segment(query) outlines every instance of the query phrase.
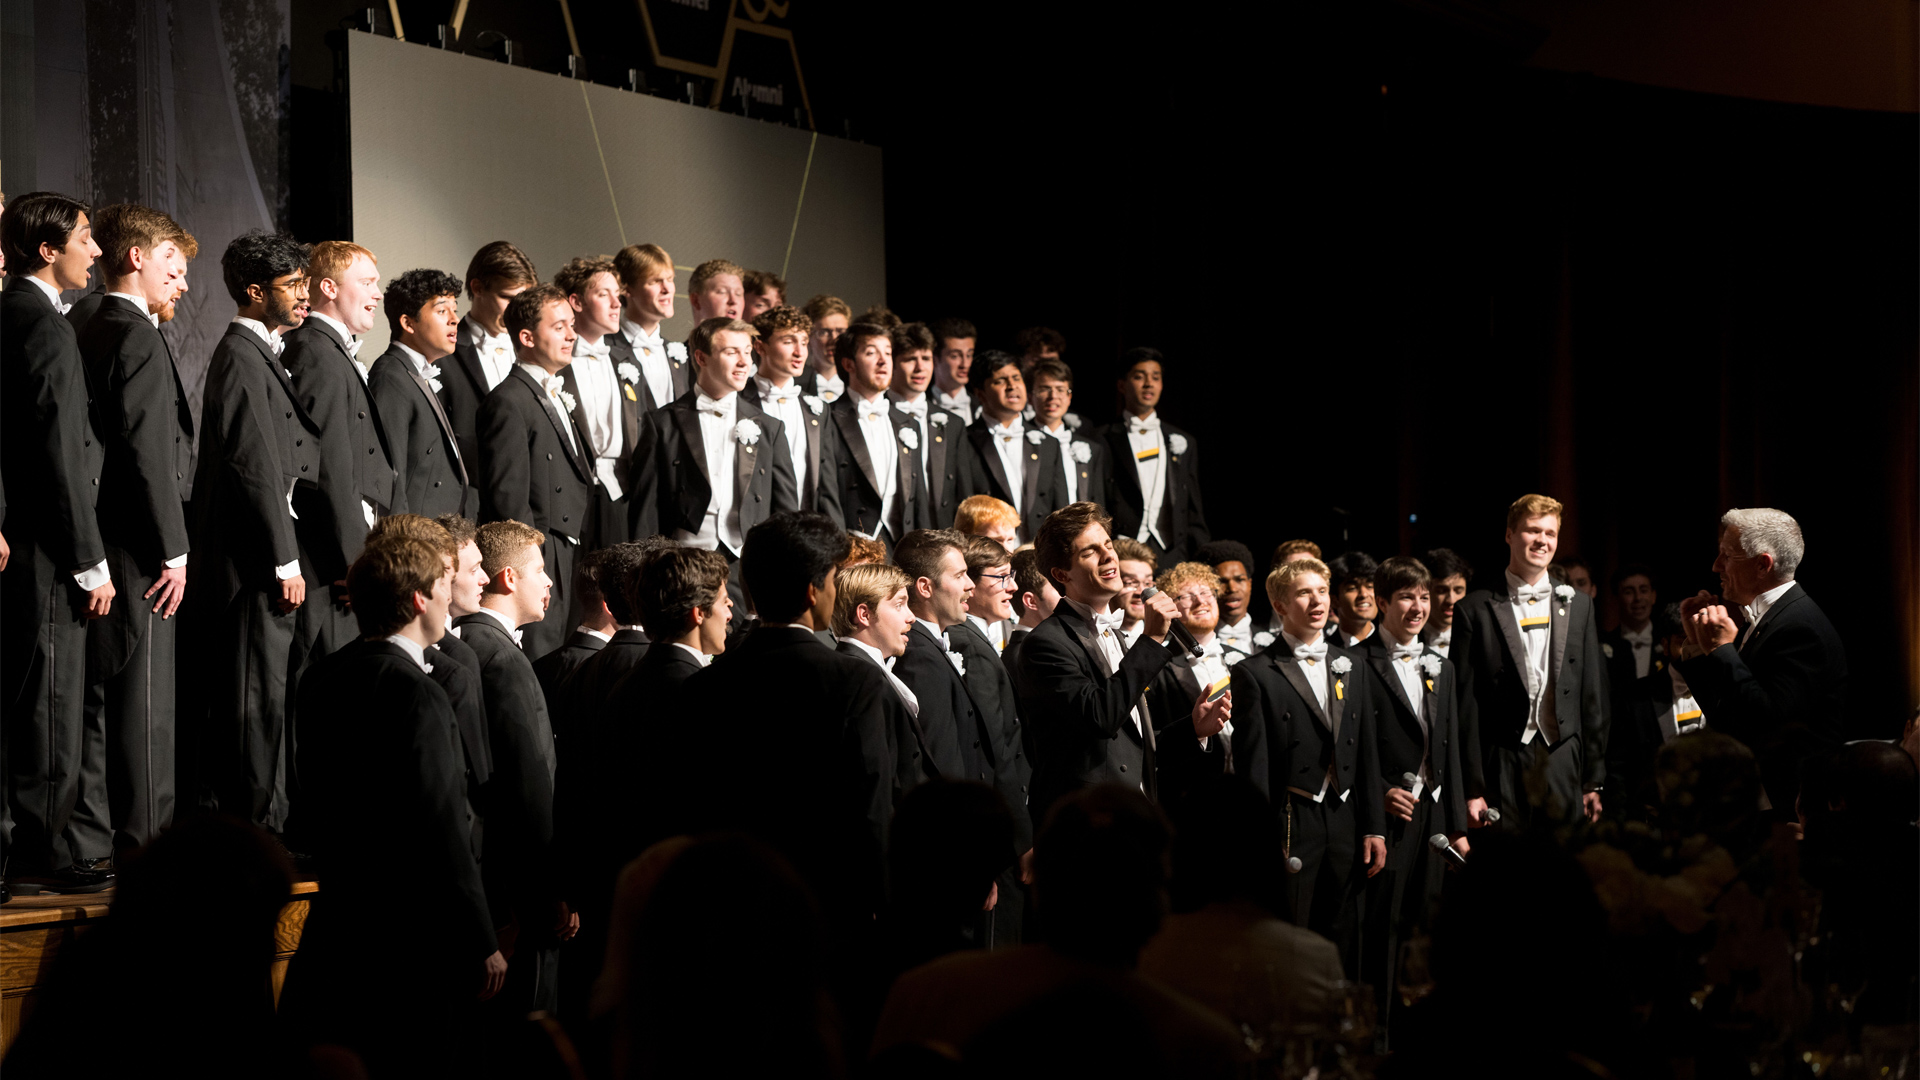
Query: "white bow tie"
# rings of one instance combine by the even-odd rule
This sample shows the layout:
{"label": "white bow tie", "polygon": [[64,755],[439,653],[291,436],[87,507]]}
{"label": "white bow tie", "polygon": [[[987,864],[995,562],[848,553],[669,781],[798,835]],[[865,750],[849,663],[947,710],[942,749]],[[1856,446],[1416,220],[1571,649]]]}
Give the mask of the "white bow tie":
{"label": "white bow tie", "polygon": [[801,388],[795,383],[790,382],[784,387],[767,389],[764,396],[767,403],[774,405],[781,405],[797,402],[801,395]]}
{"label": "white bow tie", "polygon": [[860,418],[862,422],[870,422],[880,420],[888,414],[882,407],[864,403],[860,407]]}
{"label": "white bow tie", "polygon": [[913,402],[905,402],[896,400],[894,403],[895,407],[924,421],[927,415],[927,403],[924,395],[920,400]]}
{"label": "white bow tie", "polygon": [[634,348],[639,349],[664,350],[663,341],[657,328],[653,334],[649,335],[635,327],[626,330],[633,338],[632,344]]}
{"label": "white bow tie", "polygon": [[1161,428],[1161,422],[1159,417],[1155,415],[1144,419],[1134,418],[1129,419],[1129,429],[1135,434],[1143,435],[1160,432]]}
{"label": "white bow tie", "polygon": [[509,632],[516,647],[522,643],[524,631],[518,629],[514,629]]}
{"label": "white bow tie", "polygon": [[1023,433],[1023,427],[1019,420],[1015,419],[1004,426],[996,425],[989,427],[989,432],[996,437],[1009,441],[1016,439]]}
{"label": "white bow tie", "polygon": [[1095,630],[1102,632],[1111,631],[1117,633],[1124,624],[1126,613],[1123,609],[1105,612],[1096,614],[1093,619]]}
{"label": "white bow tie", "polygon": [[356,337],[348,340],[345,344],[346,350],[351,358],[357,359],[357,355],[363,343],[361,340]]}
{"label": "white bow tie", "polygon": [[160,319],[158,313],[149,313],[147,317],[152,325],[157,329],[160,324]]}
{"label": "white bow tie", "polygon": [[1653,640],[1653,631],[1651,623],[1637,632],[1621,629],[1620,634],[1624,641],[1630,645],[1637,647],[1651,647]]}
{"label": "white bow tie", "polygon": [[1433,638],[1433,645],[1440,648],[1450,647],[1451,637],[1451,629],[1447,629],[1436,633]]}
{"label": "white bow tie", "polygon": [[1536,586],[1523,585],[1516,588],[1515,593],[1516,597],[1525,603],[1535,603],[1547,600],[1552,594],[1552,587],[1548,583]]}
{"label": "white bow tie", "polygon": [[724,418],[726,414],[726,409],[723,402],[712,399],[704,394],[698,394],[696,401],[696,407],[699,412],[705,413]]}
{"label": "white bow tie", "polygon": [[1324,641],[1309,644],[1296,646],[1293,651],[1296,658],[1311,663],[1315,663],[1325,658],[1328,650]]}
{"label": "white bow tie", "polygon": [[1389,648],[1390,658],[1394,660],[1407,659],[1417,659],[1423,654],[1425,647],[1421,641],[1417,640],[1407,645],[1391,644]]}
{"label": "white bow tie", "polygon": [[610,357],[610,346],[603,340],[597,344],[587,344],[583,342],[577,342],[576,346],[575,355],[591,355],[602,359]]}

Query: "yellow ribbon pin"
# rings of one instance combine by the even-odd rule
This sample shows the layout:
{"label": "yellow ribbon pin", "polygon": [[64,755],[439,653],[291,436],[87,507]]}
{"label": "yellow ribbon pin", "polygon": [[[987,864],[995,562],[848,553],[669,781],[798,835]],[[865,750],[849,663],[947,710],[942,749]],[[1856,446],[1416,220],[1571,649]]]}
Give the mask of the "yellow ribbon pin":
{"label": "yellow ribbon pin", "polygon": [[1337,700],[1344,700],[1343,687],[1343,681],[1336,680],[1334,687]]}
{"label": "yellow ribbon pin", "polygon": [[623,384],[623,388],[625,393],[626,398],[630,401],[637,401],[637,397],[633,386],[629,384]]}

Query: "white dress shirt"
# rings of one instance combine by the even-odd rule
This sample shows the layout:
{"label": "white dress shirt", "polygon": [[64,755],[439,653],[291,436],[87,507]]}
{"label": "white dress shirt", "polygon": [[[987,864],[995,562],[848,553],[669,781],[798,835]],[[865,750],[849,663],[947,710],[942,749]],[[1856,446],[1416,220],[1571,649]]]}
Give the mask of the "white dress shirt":
{"label": "white dress shirt", "polygon": [[132,304],[146,315],[152,325],[157,329],[159,325],[159,315],[149,311],[145,297],[134,294],[121,292],[108,292],[107,296],[120,298]]}
{"label": "white dress shirt", "polygon": [[[58,312],[63,315],[67,314],[73,305],[62,302],[59,297],[59,290],[40,278],[30,275],[22,275],[41,289]],[[145,307],[144,301],[140,301],[143,311]]]}
{"label": "white dress shirt", "polygon": [[[1523,745],[1530,743],[1541,729],[1543,712],[1553,707],[1547,691],[1551,630],[1551,609],[1556,600],[1551,594],[1554,581],[1542,570],[1537,585],[1530,587],[1547,592],[1545,598],[1527,602],[1520,599],[1519,590],[1528,585],[1506,569],[1504,573],[1509,590],[1509,599],[1526,653],[1523,675],[1529,698],[1528,719],[1520,739]],[[1528,629],[1529,621],[1547,619],[1546,623],[1535,623],[1535,628]]]}
{"label": "white dress shirt", "polygon": [[1652,623],[1650,621],[1638,631],[1629,630],[1622,626],[1618,632],[1624,643],[1631,648],[1635,665],[1636,678],[1646,678],[1650,668],[1653,639]]}
{"label": "white dress shirt", "polygon": [[469,343],[475,347],[490,391],[508,376],[517,360],[511,336],[504,331],[498,335],[490,334],[469,316],[463,320]]}
{"label": "white dress shirt", "polygon": [[1336,635],[1340,643],[1347,648],[1351,648],[1371,637],[1377,630],[1375,624],[1368,622],[1365,633],[1358,636],[1350,636],[1342,629]]}
{"label": "white dress shirt", "polygon": [[[1198,700],[1221,680],[1229,677],[1228,664],[1223,646],[1216,633],[1206,641],[1199,643],[1203,654],[1196,659],[1184,651],[1172,659],[1171,665],[1182,686]],[[1220,734],[1230,739],[1232,732],[1231,721],[1226,721]],[[1198,738],[1202,749],[1209,748],[1212,735]]]}
{"label": "white dress shirt", "polygon": [[235,315],[231,321],[238,324],[251,331],[268,347],[273,356],[278,357],[284,352],[285,345],[279,330],[270,331],[259,321],[251,318]]}
{"label": "white dress shirt", "polygon": [[848,637],[841,640],[858,648],[878,665],[882,668],[894,690],[911,715],[917,718],[919,714],[919,701],[911,688],[895,675],[893,670],[897,657],[883,657],[878,648],[856,638]]}
{"label": "white dress shirt", "polygon": [[883,392],[871,399],[861,399],[856,394],[852,402],[881,493],[880,524],[875,530],[876,535],[891,519],[898,486],[898,449],[895,432],[890,416],[891,403]]}
{"label": "white dress shirt", "polygon": [[929,448],[931,443],[930,416],[931,405],[927,394],[908,395],[889,390],[886,397],[897,408],[915,418],[920,438],[918,452],[924,475],[929,467]]}
{"label": "white dress shirt", "polygon": [[656,406],[663,406],[673,400],[671,365],[657,325],[651,333],[642,330],[638,324],[623,318],[620,325],[622,333],[632,347],[641,373]]}
{"label": "white dress shirt", "polygon": [[711,494],[699,532],[676,531],[674,539],[695,547],[716,551],[722,543],[733,553],[739,553],[743,542],[739,526],[739,514],[735,496],[735,456],[738,451],[734,433],[739,395],[730,392],[718,400],[709,397],[702,391],[696,391],[696,407]]}
{"label": "white dress shirt", "polygon": [[930,388],[934,403],[939,407],[956,415],[963,425],[970,425],[975,417],[974,405],[966,388],[962,387],[950,394],[938,389],[937,383]]}
{"label": "white dress shirt", "polygon": [[589,344],[583,337],[576,339],[572,368],[582,414],[587,422],[587,431],[583,433],[593,458],[593,469],[611,500],[622,498],[623,488],[618,475],[618,457],[625,437],[620,381],[605,340]]}
{"label": "white dress shirt", "polygon": [[1421,668],[1420,659],[1427,647],[1416,638],[1405,647],[1388,640],[1389,666],[1397,677],[1415,716],[1423,737],[1423,753],[1412,792],[1417,800],[1425,791],[1437,802],[1439,798],[1439,788],[1427,789],[1430,782],[1430,720],[1425,714],[1425,675]]}
{"label": "white dress shirt", "polygon": [[1250,612],[1231,624],[1223,624],[1216,628],[1215,635],[1222,643],[1223,647],[1249,655],[1255,651],[1253,640],[1253,625]]}
{"label": "white dress shirt", "polygon": [[[1121,633],[1112,626],[1115,616],[1123,617],[1124,612],[1096,613],[1090,606],[1063,595],[1062,602],[1069,604],[1093,627],[1104,675],[1110,677],[1116,673],[1131,645],[1131,641],[1123,645]],[[1143,718],[1137,703],[1129,714],[1138,733],[1144,736]]]}
{"label": "white dress shirt", "polygon": [[[1324,639],[1310,643],[1301,641],[1282,630],[1281,638],[1285,645],[1297,655],[1300,649],[1317,647],[1323,651],[1312,662],[1302,659],[1295,665],[1309,685],[1323,713],[1327,711],[1329,694],[1327,645]],[[1335,765],[1331,760],[1317,791],[1309,792],[1302,788],[1289,787],[1290,790],[1306,796],[1316,802],[1322,802],[1331,787]],[[1341,796],[1343,802],[1353,790],[1350,786]]]}
{"label": "white dress shirt", "polygon": [[1079,474],[1077,467],[1078,462],[1073,455],[1073,429],[1062,421],[1053,429],[1047,429],[1043,425],[1040,429],[1060,443],[1060,451],[1067,487],[1068,504],[1080,501],[1078,492]]}
{"label": "white dress shirt", "polygon": [[829,403],[846,394],[847,389],[844,377],[837,371],[830,376],[822,375],[816,371],[816,391],[823,401]]}
{"label": "white dress shirt", "polygon": [[1026,470],[1029,462],[1023,422],[1016,416],[1004,424],[988,423],[986,429],[992,440],[992,444],[1006,475],[1010,499],[1016,510],[1024,513],[1023,503]]}
{"label": "white dress shirt", "polygon": [[769,379],[757,375],[753,378],[759,391],[760,408],[783,423],[794,471],[797,491],[805,492],[809,465],[806,432],[811,420],[810,409],[803,400],[802,389],[797,380],[788,379],[784,385],[776,387]]}
{"label": "white dress shirt", "polygon": [[670,643],[674,646],[682,649],[695,657],[701,667],[707,667],[712,661],[713,657],[681,642],[677,641]]}
{"label": "white dress shirt", "polygon": [[518,645],[523,632],[513,624],[509,616],[491,607],[484,606],[479,609],[479,613],[487,615],[497,622]]}
{"label": "white dress shirt", "polygon": [[1748,620],[1747,625],[1737,643],[1737,648],[1743,648],[1764,616],[1793,585],[1794,581],[1790,580],[1764,592],[1743,608]]}
{"label": "white dress shirt", "polygon": [[1448,629],[1435,632],[1426,642],[1428,648],[1442,657],[1450,659],[1449,653],[1452,635],[1452,630],[1450,626]]}
{"label": "white dress shirt", "polygon": [[985,637],[998,653],[1004,650],[1008,623],[1004,621],[989,622],[982,617],[969,613],[966,618]]}
{"label": "white dress shirt", "polygon": [[1146,417],[1130,416],[1125,418],[1130,448],[1134,456],[1134,463],[1143,496],[1142,521],[1135,539],[1143,543],[1152,538],[1164,548],[1168,546],[1166,538],[1159,534],[1158,522],[1166,497],[1168,452],[1157,415],[1150,413]]}
{"label": "white dress shirt", "polygon": [[598,630],[583,624],[574,627],[574,632],[588,634],[600,640],[603,644],[611,642],[612,635]]}
{"label": "white dress shirt", "polygon": [[560,425],[572,450],[577,453],[579,448],[570,412],[562,395],[566,393],[562,377],[557,374],[549,374],[537,364],[522,363],[517,365],[532,378],[546,396],[549,402],[562,421]]}
{"label": "white dress shirt", "polygon": [[423,646],[402,634],[396,634],[384,638],[386,642],[394,644],[403,649],[411,660],[424,672],[431,673],[434,667],[426,660]]}

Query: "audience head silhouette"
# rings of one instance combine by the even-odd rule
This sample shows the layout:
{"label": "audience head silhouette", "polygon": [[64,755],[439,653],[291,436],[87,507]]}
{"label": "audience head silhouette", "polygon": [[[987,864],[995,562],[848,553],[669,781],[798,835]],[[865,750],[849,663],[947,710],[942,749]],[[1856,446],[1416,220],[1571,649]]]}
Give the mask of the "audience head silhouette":
{"label": "audience head silhouette", "polygon": [[1158,810],[1139,791],[1106,784],[1077,791],[1055,803],[1035,844],[1034,890],[1048,945],[1081,960],[1117,967],[1132,967],[1142,946],[1156,932],[1168,909],[1169,828]]}

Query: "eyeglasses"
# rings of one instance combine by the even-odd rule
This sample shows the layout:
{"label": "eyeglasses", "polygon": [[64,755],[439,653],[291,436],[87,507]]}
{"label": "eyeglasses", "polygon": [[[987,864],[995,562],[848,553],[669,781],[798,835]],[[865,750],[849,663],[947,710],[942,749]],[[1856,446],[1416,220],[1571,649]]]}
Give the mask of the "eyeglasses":
{"label": "eyeglasses", "polygon": [[1014,579],[1014,574],[1010,571],[1006,572],[981,574],[982,581],[995,581],[1003,586]]}
{"label": "eyeglasses", "polygon": [[281,283],[271,283],[269,287],[276,290],[282,289],[293,292],[310,289],[310,279],[304,277],[293,281]]}

